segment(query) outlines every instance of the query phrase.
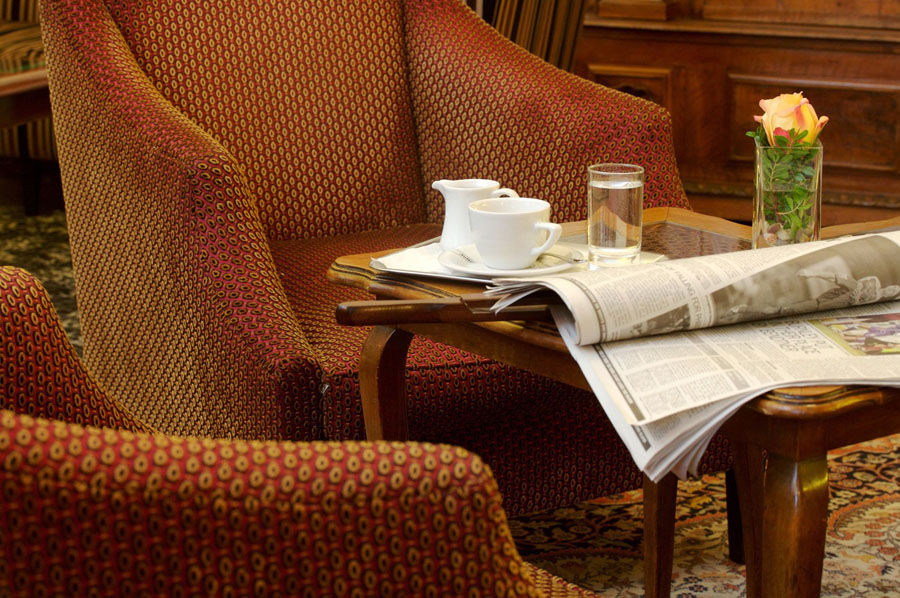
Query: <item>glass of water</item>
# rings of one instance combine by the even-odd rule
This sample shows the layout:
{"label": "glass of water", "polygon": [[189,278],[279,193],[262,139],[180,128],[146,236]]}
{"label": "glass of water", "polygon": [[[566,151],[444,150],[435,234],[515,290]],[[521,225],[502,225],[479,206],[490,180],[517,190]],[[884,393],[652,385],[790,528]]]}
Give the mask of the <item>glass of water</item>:
{"label": "glass of water", "polygon": [[644,168],[638,165],[611,163],[589,165],[588,172],[588,240],[591,270],[604,266],[629,264],[638,262],[641,247]]}

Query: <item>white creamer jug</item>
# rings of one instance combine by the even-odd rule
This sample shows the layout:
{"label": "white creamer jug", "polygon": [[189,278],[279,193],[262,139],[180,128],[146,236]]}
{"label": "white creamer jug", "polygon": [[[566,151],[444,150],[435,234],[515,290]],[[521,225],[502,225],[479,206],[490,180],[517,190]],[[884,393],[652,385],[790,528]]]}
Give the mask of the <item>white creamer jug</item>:
{"label": "white creamer jug", "polygon": [[460,179],[458,180],[440,180],[432,182],[432,188],[437,190],[443,195],[445,202],[445,215],[440,244],[443,249],[448,250],[473,243],[468,210],[469,204],[475,200],[493,197],[519,197],[514,190],[506,188],[500,188],[500,184],[496,181],[485,179]]}

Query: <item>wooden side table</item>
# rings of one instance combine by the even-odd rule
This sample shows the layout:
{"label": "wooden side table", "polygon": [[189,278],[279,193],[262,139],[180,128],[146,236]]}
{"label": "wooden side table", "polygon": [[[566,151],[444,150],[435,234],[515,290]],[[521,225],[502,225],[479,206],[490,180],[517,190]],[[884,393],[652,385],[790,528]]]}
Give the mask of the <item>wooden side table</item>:
{"label": "wooden side table", "polygon": [[[546,305],[516,307],[497,318],[488,308],[496,300],[479,295],[484,286],[443,280],[376,273],[370,266],[371,253],[338,258],[329,270],[329,278],[337,282],[365,289],[379,297],[381,301],[367,302],[366,319],[353,320],[351,303],[339,307],[338,320],[347,324],[375,324],[364,347],[359,369],[361,397],[368,439],[408,439],[405,367],[407,350],[413,335],[420,335],[584,389],[590,388],[556,330]],[[675,208],[651,208],[644,212],[644,246],[649,250],[680,257],[749,248],[749,229],[741,225]],[[671,580],[677,479],[671,474],[657,484],[644,479],[644,515],[645,595],[655,597],[668,596]],[[440,299],[446,302],[438,310],[420,309],[416,301]],[[564,225],[564,236],[584,229],[584,222]],[[729,521],[729,533],[741,528],[736,518]],[[735,549],[734,542],[731,547],[733,555],[741,554]]]}
{"label": "wooden side table", "polygon": [[[747,569],[747,596],[818,597],[821,583],[828,495],[826,454],[829,449],[900,432],[900,389],[832,386],[783,389],[771,392],[743,406],[722,428],[733,444]],[[360,365],[360,382],[367,433],[370,438],[407,439],[405,380],[406,351],[413,335],[418,334],[586,389],[588,384],[557,333],[545,304],[517,306],[513,323],[508,312],[499,318],[488,309],[495,299],[482,297],[471,284],[381,274],[370,268],[370,254],[340,257],[329,270],[331,280],[372,291],[379,301],[344,303],[337,311],[341,324],[377,324],[368,338]],[[644,247],[675,258],[750,248],[748,227],[676,208],[655,208],[644,211]],[[670,476],[660,485],[645,482],[645,582],[647,596],[668,596],[674,524],[675,477]],[[900,217],[887,221],[828,227],[822,234],[829,237],[899,226]]]}

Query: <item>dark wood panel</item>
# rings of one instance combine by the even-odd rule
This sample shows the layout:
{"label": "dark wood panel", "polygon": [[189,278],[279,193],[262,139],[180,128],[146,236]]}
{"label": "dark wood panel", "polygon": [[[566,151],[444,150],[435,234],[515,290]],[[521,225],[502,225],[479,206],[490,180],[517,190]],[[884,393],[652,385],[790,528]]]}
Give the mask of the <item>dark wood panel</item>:
{"label": "dark wood panel", "polygon": [[672,105],[672,71],[668,68],[663,68],[606,64],[591,64],[587,66],[590,79],[602,85],[639,97],[644,98],[671,109]]}
{"label": "dark wood panel", "polygon": [[596,0],[595,14],[607,17],[617,17],[665,20],[672,17],[678,10],[679,0]]}
{"label": "dark wood panel", "polygon": [[758,105],[759,99],[773,97],[787,90],[803,91],[820,116],[827,115],[830,119],[820,138],[826,146],[825,163],[846,168],[863,177],[873,170],[900,174],[900,150],[897,145],[900,138],[900,85],[840,80],[805,80],[782,77],[758,76],[729,73],[728,77],[732,94],[731,159],[753,161],[753,147],[740,129],[747,128],[748,115],[763,114]]}
{"label": "dark wood panel", "polygon": [[[822,137],[825,150],[823,217],[830,218],[828,205],[848,208],[830,212],[841,217],[855,217],[900,207],[900,32],[891,30],[751,23],[674,19],[666,22],[600,18],[590,12],[575,54],[573,72],[586,78],[647,97],[667,107],[672,115],[676,149],[681,175],[690,196],[723,199],[715,205],[743,205],[747,214],[753,191],[752,141],[744,134],[757,126],[752,117],[761,113],[757,101],[781,93],[801,91],[811,98],[818,112],[831,118]],[[703,0],[691,0],[699,6]]]}
{"label": "dark wood panel", "polygon": [[844,26],[887,28],[900,28],[900,3],[892,0],[887,1],[859,0],[704,0],[702,7],[702,16],[707,19],[810,24],[822,24]]}

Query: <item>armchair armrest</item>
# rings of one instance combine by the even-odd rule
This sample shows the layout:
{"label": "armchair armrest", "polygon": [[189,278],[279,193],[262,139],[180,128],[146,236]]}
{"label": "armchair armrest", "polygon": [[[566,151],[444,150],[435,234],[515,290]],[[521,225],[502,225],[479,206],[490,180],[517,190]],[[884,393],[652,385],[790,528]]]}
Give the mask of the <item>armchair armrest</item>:
{"label": "armchair armrest", "polygon": [[[589,164],[601,162],[626,162],[644,165],[646,172],[644,207],[661,205],[688,207],[675,160],[670,116],[664,108],[593,83],[556,68],[505,39],[461,3],[448,0],[406,0],[407,36],[410,76],[425,182],[443,178],[488,177],[516,189],[522,195],[546,199],[554,205],[553,221],[563,222],[586,218],[586,169]],[[437,222],[443,205],[433,191],[429,195],[428,216]]]}
{"label": "armchair armrest", "polygon": [[2,411],[0,415],[0,484],[4,501],[0,522],[0,591],[54,595],[154,595],[205,594],[322,596],[327,595],[538,595],[530,572],[515,550],[494,479],[478,457],[458,448],[414,443],[315,443],[239,442],[145,435],[52,422]]}
{"label": "armchair armrest", "polygon": [[169,103],[140,70],[108,10],[100,0],[71,1],[43,3],[44,39],[50,67],[50,87],[63,176],[67,181],[67,213],[87,365],[112,396],[127,397],[129,408],[144,421],[163,431],[217,436],[321,438],[321,410],[315,385],[319,369],[284,293],[260,220],[254,197],[233,157],[214,139]]}
{"label": "armchair armrest", "polygon": [[135,431],[150,431],[118,403],[103,392],[79,359],[60,324],[58,316],[40,282],[24,270],[11,267],[0,267],[0,409],[10,409],[22,414],[88,425],[122,428]]}

